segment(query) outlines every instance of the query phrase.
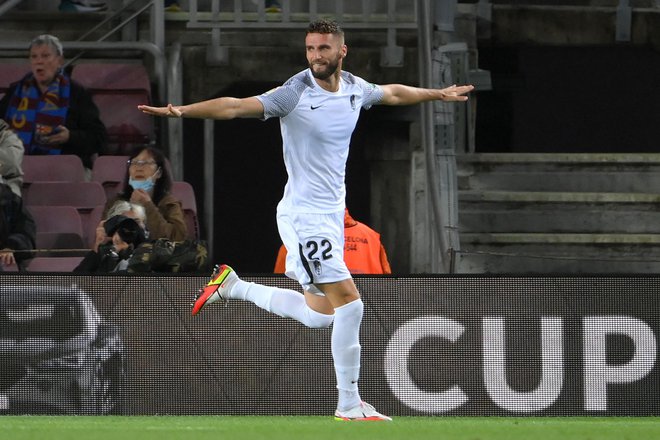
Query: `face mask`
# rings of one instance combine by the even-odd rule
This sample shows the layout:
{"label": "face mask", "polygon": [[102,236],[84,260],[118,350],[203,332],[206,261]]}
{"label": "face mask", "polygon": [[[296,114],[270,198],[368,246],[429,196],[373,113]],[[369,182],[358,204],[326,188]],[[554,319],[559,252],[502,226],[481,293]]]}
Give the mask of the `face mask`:
{"label": "face mask", "polygon": [[154,181],[150,178],[148,178],[144,180],[139,180],[129,179],[129,185],[135,190],[141,189],[147,192],[149,192],[153,189],[154,185]]}

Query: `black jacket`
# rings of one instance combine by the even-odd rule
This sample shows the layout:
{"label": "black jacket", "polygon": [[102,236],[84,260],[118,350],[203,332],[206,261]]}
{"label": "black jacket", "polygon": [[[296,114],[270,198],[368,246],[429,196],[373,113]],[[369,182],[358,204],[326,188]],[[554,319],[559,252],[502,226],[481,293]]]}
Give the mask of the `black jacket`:
{"label": "black jacket", "polygon": [[126,270],[118,270],[118,266],[120,262],[127,259],[130,255],[125,255],[121,256],[114,252],[111,244],[100,245],[98,252],[92,250],[87,253],[79,264],[73,271],[75,273],[108,273],[113,272],[124,271]]}
{"label": "black jacket", "polygon": [[[71,88],[69,106],[66,119],[64,124],[70,132],[70,139],[67,143],[62,145],[62,154],[70,154],[79,156],[82,160],[84,166],[91,169],[93,161],[93,155],[99,153],[104,149],[107,142],[107,133],[106,128],[100,119],[99,110],[93,101],[89,92],[80,84],[71,79]],[[4,120],[11,99],[20,81],[11,84],[10,88],[0,101],[0,115]]]}
{"label": "black jacket", "polygon": [[[36,230],[36,225],[32,216],[23,204],[22,199],[15,194],[6,184],[0,184],[0,249],[8,248],[19,251],[35,250]],[[34,252],[15,252],[14,256],[19,266],[21,262],[34,256]]]}

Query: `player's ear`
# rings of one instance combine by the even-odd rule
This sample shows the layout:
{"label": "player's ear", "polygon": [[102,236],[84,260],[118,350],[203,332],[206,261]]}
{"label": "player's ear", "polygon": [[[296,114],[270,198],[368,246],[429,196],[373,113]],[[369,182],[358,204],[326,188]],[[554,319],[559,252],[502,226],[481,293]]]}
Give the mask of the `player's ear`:
{"label": "player's ear", "polygon": [[341,46],[340,54],[341,58],[342,58],[346,57],[347,53],[348,50],[346,45],[345,44]]}

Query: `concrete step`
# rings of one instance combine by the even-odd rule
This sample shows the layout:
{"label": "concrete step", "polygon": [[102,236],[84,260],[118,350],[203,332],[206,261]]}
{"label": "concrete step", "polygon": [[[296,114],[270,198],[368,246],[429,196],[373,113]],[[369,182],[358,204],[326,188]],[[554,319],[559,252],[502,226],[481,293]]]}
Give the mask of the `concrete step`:
{"label": "concrete step", "polygon": [[460,273],[654,273],[660,271],[660,153],[536,154],[487,153],[457,156],[459,183],[459,224],[461,248],[455,259],[456,271]]}
{"label": "concrete step", "polygon": [[589,233],[607,232],[612,233],[660,233],[660,194],[630,193],[573,193],[539,192],[477,191],[459,191],[459,229],[461,233],[490,232],[494,233],[513,232],[536,233],[540,232]]}
{"label": "concrete step", "polygon": [[461,155],[457,157],[459,188],[468,190],[552,191],[611,192],[652,192],[660,187],[660,154],[652,153],[599,153],[595,154],[579,153],[572,154],[556,153],[550,154],[520,153],[487,153],[479,154]]}
{"label": "concrete step", "polygon": [[609,274],[641,274],[645,273],[654,274],[660,273],[660,258],[623,257],[619,259],[609,255],[588,258],[536,256],[523,255],[465,253],[456,255],[455,273],[462,274]]}
{"label": "concrete step", "polygon": [[576,245],[596,246],[600,249],[603,245],[614,247],[627,247],[640,245],[660,248],[660,234],[618,234],[596,233],[592,234],[580,233],[466,233],[461,236],[462,244],[473,246],[479,245],[495,247],[510,245],[542,245],[549,244],[559,246],[554,249],[555,253],[563,250],[559,245],[572,249]]}
{"label": "concrete step", "polygon": [[461,250],[457,253],[455,263],[457,273],[660,273],[660,234],[584,234],[510,233],[477,234],[467,233],[461,235]]}

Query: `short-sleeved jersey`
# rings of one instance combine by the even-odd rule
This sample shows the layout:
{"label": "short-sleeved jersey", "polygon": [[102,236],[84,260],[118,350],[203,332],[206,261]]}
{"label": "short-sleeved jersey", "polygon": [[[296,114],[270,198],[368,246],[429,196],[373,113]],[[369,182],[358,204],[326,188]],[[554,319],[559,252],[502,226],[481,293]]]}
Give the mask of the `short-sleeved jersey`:
{"label": "short-sleeved jersey", "polygon": [[264,118],[279,117],[283,142],[283,153],[288,179],[278,210],[301,213],[330,213],[345,210],[345,172],[350,140],[362,108],[367,109],[382,100],[383,92],[381,88],[347,72],[341,72],[338,92],[328,92],[317,84],[310,70],[306,69],[290,78],[281,86],[257,97],[264,106]]}

